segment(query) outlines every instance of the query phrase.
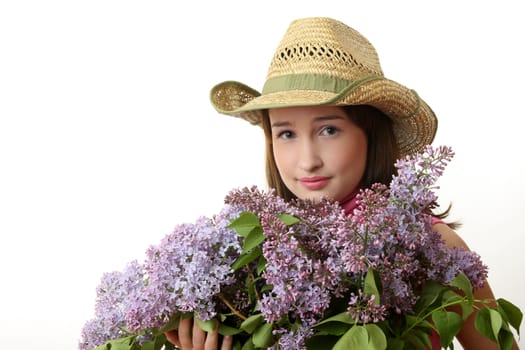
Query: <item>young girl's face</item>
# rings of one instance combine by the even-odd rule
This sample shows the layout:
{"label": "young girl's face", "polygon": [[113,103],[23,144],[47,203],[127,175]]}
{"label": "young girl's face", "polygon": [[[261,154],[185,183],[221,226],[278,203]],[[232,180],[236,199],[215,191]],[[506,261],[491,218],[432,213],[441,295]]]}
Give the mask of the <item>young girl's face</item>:
{"label": "young girl's face", "polygon": [[282,179],[287,188],[300,199],[319,199],[323,197],[341,200],[358,187],[365,170],[367,153],[367,138],[365,132],[353,123],[341,107],[329,106],[317,106],[313,107],[291,107],[270,109],[269,113],[275,162]]}

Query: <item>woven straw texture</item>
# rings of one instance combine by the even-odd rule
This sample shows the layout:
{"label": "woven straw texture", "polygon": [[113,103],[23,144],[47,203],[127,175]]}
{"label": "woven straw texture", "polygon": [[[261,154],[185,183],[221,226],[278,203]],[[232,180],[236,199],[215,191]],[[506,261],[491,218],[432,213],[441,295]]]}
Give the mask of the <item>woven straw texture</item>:
{"label": "woven straw texture", "polygon": [[276,50],[267,73],[266,81],[261,93],[239,82],[227,81],[216,85],[211,92],[211,102],[215,109],[220,113],[243,118],[253,124],[259,125],[264,109],[292,106],[339,105],[372,105],[394,120],[394,130],[402,155],[409,154],[420,151],[424,146],[432,142],[437,128],[437,120],[432,110],[415,92],[400,84],[384,77],[376,50],[368,40],[357,31],[338,21],[328,18],[306,18],[292,22]]}

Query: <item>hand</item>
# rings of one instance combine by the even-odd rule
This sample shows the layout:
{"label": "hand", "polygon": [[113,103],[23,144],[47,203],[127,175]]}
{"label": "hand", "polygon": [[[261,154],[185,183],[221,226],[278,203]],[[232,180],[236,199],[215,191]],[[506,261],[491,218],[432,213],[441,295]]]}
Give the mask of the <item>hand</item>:
{"label": "hand", "polygon": [[219,343],[218,322],[217,327],[213,332],[206,332],[200,328],[196,322],[194,322],[193,318],[187,318],[185,319],[181,319],[178,326],[178,329],[166,332],[165,334],[169,342],[173,344],[177,347],[183,350],[231,350],[233,341],[232,336],[224,336],[220,345]]}

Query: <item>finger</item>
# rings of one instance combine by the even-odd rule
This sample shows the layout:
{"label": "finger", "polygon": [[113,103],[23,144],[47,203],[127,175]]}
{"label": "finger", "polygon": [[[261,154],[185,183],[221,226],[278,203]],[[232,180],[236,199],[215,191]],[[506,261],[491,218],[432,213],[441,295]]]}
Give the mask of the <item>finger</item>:
{"label": "finger", "polygon": [[192,342],[194,350],[201,350],[205,349],[205,343],[207,340],[207,336],[206,332],[199,327],[197,322],[195,320],[193,323],[193,342]]}
{"label": "finger", "polygon": [[191,329],[192,331],[193,318],[187,318],[183,319],[181,318],[178,328],[178,336],[180,344],[181,349],[192,349],[192,338]]}
{"label": "finger", "polygon": [[213,350],[218,349],[218,344],[219,338],[218,329],[219,323],[218,325],[218,321],[214,331],[212,332],[208,332],[207,335],[204,350]]}
{"label": "finger", "polygon": [[233,337],[229,335],[230,336],[224,336],[223,339],[221,346],[221,350],[231,350],[233,346]]}
{"label": "finger", "polygon": [[181,347],[181,343],[180,343],[177,330],[172,330],[164,333],[168,341],[172,344],[179,348]]}

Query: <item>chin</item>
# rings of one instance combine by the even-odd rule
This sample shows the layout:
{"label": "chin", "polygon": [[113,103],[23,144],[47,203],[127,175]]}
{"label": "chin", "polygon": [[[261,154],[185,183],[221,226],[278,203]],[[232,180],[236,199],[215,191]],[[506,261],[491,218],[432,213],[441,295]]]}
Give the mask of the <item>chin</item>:
{"label": "chin", "polygon": [[309,193],[304,196],[299,198],[301,198],[311,200],[315,202],[322,200],[320,199],[332,198],[329,194],[325,193]]}

